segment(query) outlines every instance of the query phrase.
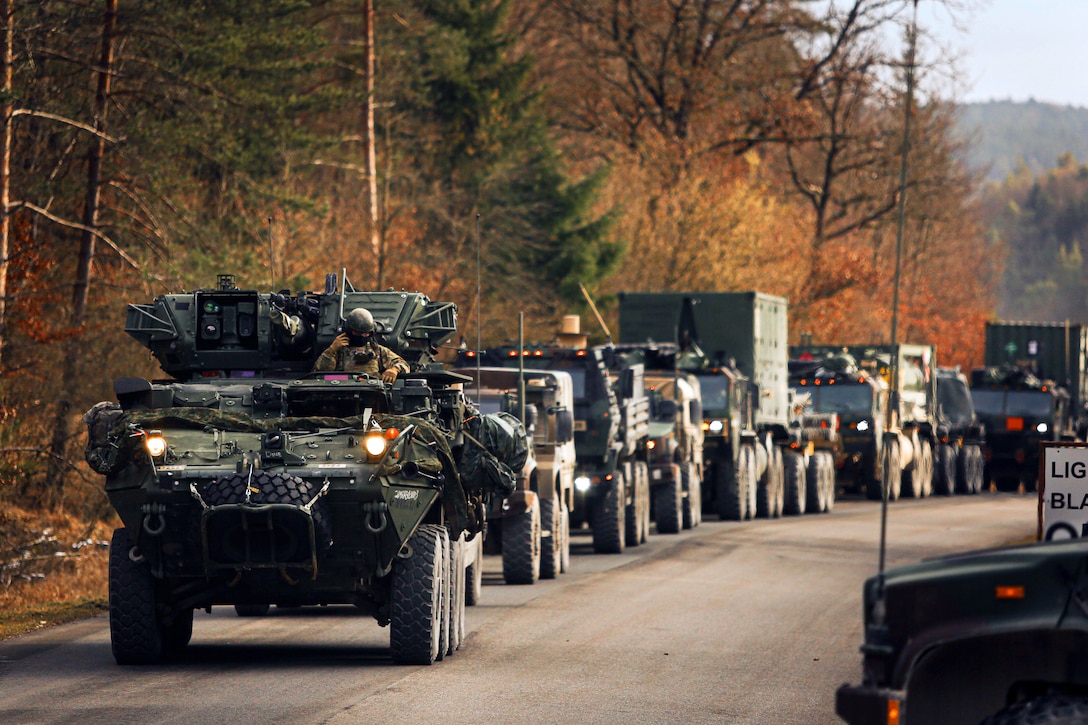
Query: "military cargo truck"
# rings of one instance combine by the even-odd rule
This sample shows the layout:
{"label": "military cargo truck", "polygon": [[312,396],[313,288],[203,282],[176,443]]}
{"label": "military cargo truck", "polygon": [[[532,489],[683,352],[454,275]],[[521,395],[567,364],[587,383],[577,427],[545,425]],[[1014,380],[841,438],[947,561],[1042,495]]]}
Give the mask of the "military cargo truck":
{"label": "military cargo truck", "polygon": [[[880,436],[856,435],[857,427],[844,434],[844,446],[848,451],[855,439],[864,443],[865,449],[862,455],[864,470],[868,470],[869,441],[873,440],[879,447],[877,462],[880,485],[866,485],[866,496],[873,500],[881,500],[883,488],[892,502],[900,497],[924,497],[932,492],[937,426],[937,397],[936,350],[934,346],[902,343],[894,349],[886,345],[867,345],[795,346],[790,350],[791,358],[799,360],[804,358],[828,361],[828,366],[838,370],[839,361],[845,361],[844,370],[852,371],[855,367],[867,377],[880,377],[888,390],[888,405],[891,409],[891,425],[885,409],[884,429]],[[859,395],[857,412],[861,415],[857,425],[870,425],[868,400]],[[898,401],[890,399],[896,388],[892,383],[893,370],[899,370]]]}
{"label": "military cargo truck", "polygon": [[679,346],[678,367],[699,375],[703,403],[705,432],[702,498],[704,510],[714,511],[724,520],[746,520],[758,515],[775,516],[782,512],[785,470],[804,469],[803,453],[789,444],[792,415],[789,397],[787,359],[787,312],[785,299],[757,292],[723,293],[681,292],[659,293],[619,293],[620,339],[621,344],[673,343]]}
{"label": "military cargo truck", "polygon": [[533,443],[532,464],[519,481],[519,490],[509,497],[494,500],[488,515],[486,539],[502,555],[504,580],[511,584],[533,584],[537,578],[552,579],[568,569],[570,560],[570,513],[574,505],[574,478],[576,463],[573,427],[573,383],[570,375],[563,371],[523,370],[490,367],[486,368],[453,368],[455,372],[470,378],[464,393],[484,413],[506,412],[519,415],[519,374],[524,375],[525,423]]}
{"label": "military cargo truck", "polygon": [[1076,435],[1072,429],[1071,402],[1066,390],[1050,381],[1042,381],[1025,368],[1014,366],[979,368],[972,371],[970,391],[979,417],[986,431],[986,444],[984,448],[984,478],[987,486],[992,483],[998,491],[1017,491],[1022,484],[1028,492],[1036,490],[1039,464],[1039,448],[1042,441],[1072,440]]}
{"label": "military cargo truck", "polygon": [[966,494],[978,494],[984,485],[984,457],[982,448],[985,440],[984,427],[976,414],[968,380],[958,369],[939,368],[937,376],[938,411],[937,448],[935,458],[934,491],[941,495]]}
{"label": "military cargo truck", "polygon": [[[466,379],[434,362],[438,347],[456,333],[456,304],[433,301],[421,293],[359,291],[329,274],[324,292],[266,293],[236,287],[232,275],[220,275],[216,288],[160,295],[150,304],[129,304],[124,330],[153,353],[166,379],[120,378],[114,385],[117,402],[101,402],[88,412],[87,462],[105,477],[105,493],[123,521],[110,546],[109,607],[112,650],[118,664],[150,664],[182,650],[191,638],[194,610],[232,604],[240,614],[259,614],[272,606],[351,604],[390,628],[391,655],[395,663],[429,664],[459,649],[464,632],[464,605],[478,596],[478,540],[490,498],[510,495],[529,442],[494,416],[474,416],[459,388]],[[411,370],[390,384],[361,372],[311,372],[317,357],[341,331],[346,309],[369,309],[381,340],[408,362]]]}
{"label": "military cargo truck", "polygon": [[612,375],[608,346],[588,347],[586,336],[572,326],[561,333],[557,343],[543,344],[494,346],[481,351],[458,350],[458,367],[530,367],[534,369],[562,370],[570,374],[573,384],[574,416],[574,440],[577,464],[574,486],[574,501],[570,514],[571,527],[589,525],[596,553],[618,553],[647,539],[650,512],[648,464],[642,457],[649,430],[649,403],[644,384],[644,368],[640,365],[624,366]]}
{"label": "military cargo truck", "polygon": [[785,472],[783,513],[787,515],[798,515],[806,513],[828,513],[833,509],[836,496],[836,461],[841,449],[839,434],[840,422],[837,413],[817,412],[812,401],[823,390],[819,385],[807,390],[802,384],[807,380],[794,381],[791,362],[791,382],[792,402],[800,436],[794,448],[803,453],[804,469],[793,462],[791,469]]}
{"label": "military cargo truck", "polygon": [[893,569],[868,579],[864,586],[864,636],[861,684],[840,686],[836,694],[836,713],[850,725],[959,725],[966,722],[990,725],[1024,725],[1028,723],[1088,723],[1088,671],[1083,664],[1088,646],[1088,617],[1083,592],[1086,585],[1085,544],[1081,539],[955,554]]}

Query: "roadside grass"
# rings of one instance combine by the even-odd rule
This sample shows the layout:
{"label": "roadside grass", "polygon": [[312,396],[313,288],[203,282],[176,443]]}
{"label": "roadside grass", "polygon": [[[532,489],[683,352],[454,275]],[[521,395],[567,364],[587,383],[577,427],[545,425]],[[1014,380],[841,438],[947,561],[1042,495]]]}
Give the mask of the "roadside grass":
{"label": "roadside grass", "polygon": [[116,522],[89,522],[67,514],[28,511],[4,502],[0,507],[0,640],[33,630],[81,619],[106,611],[108,604],[108,543]]}

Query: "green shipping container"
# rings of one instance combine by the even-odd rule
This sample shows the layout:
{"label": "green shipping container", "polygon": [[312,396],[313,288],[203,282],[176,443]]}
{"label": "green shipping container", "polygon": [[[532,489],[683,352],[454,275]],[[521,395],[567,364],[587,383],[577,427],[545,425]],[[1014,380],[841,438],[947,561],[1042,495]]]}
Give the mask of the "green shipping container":
{"label": "green shipping container", "polygon": [[1088,328],[1080,324],[998,321],[986,323],[985,366],[1017,365],[1031,369],[1040,379],[1051,380],[1066,388],[1071,397],[1074,410],[1081,410],[1088,387],[1088,375],[1086,363]]}

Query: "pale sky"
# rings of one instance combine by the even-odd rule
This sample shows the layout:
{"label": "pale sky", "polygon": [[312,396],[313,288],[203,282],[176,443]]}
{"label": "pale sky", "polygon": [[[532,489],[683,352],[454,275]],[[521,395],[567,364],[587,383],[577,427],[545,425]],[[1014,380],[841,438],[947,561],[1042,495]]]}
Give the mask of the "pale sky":
{"label": "pale sky", "polygon": [[919,23],[960,53],[960,69],[966,73],[968,86],[958,100],[970,102],[991,100],[1036,101],[1088,107],[1088,0],[958,0],[973,6],[973,10],[960,13],[962,27],[957,29],[935,0],[919,0]]}

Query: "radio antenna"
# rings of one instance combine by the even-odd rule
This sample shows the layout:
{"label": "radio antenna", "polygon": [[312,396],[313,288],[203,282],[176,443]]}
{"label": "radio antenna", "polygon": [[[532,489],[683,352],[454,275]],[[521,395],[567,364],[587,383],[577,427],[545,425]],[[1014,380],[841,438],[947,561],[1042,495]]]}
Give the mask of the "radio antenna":
{"label": "radio antenna", "polygon": [[270,287],[270,291],[275,292],[275,278],[273,249],[272,226],[273,216],[267,216],[267,234],[269,257]]}
{"label": "radio antenna", "polygon": [[481,280],[481,248],[480,225],[480,215],[477,211],[475,218],[475,226],[476,248],[477,255],[476,264],[477,277],[476,282],[476,299],[477,331],[476,358],[477,374],[476,378],[477,406],[481,407],[482,403],[481,357],[482,353],[482,312],[481,307],[482,303]]}

